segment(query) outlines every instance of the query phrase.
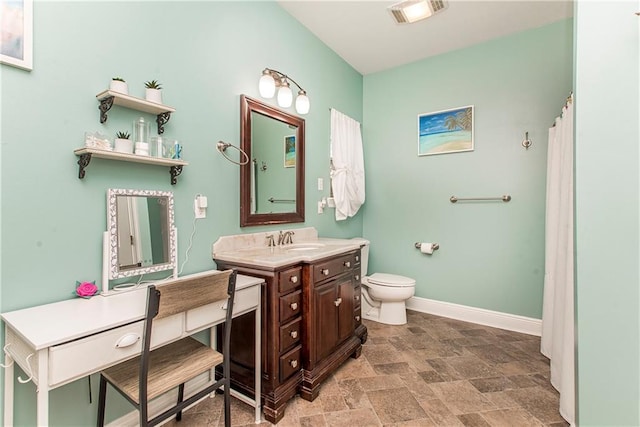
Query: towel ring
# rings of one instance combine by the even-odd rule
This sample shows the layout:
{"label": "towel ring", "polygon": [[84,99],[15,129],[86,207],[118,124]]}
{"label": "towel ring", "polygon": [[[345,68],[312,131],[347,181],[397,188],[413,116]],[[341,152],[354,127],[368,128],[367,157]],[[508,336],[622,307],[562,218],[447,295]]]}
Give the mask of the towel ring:
{"label": "towel ring", "polygon": [[[218,151],[230,162],[240,166],[245,165],[249,163],[249,158],[245,151],[240,148],[229,143],[226,143],[222,141],[219,141],[216,146]],[[241,158],[244,157],[244,161],[237,162],[229,157],[225,152],[225,150],[230,147],[231,147],[239,151]]]}

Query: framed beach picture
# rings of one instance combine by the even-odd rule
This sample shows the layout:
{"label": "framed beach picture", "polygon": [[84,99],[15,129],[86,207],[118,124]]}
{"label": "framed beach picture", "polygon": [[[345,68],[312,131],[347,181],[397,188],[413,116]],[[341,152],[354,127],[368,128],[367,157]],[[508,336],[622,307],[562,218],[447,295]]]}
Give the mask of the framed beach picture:
{"label": "framed beach picture", "polygon": [[33,50],[33,0],[0,0],[0,62],[28,70],[32,70]]}
{"label": "framed beach picture", "polygon": [[421,156],[439,154],[473,151],[474,147],[474,139],[473,132],[474,128],[473,109],[473,105],[419,115],[418,118],[418,155]]}
{"label": "framed beach picture", "polygon": [[284,167],[287,168],[296,166],[296,135],[284,136]]}

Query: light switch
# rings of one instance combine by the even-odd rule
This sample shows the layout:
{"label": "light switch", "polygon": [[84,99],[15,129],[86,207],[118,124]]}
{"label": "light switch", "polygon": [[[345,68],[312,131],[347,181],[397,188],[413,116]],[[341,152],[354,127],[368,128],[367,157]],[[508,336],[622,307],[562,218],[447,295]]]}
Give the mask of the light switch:
{"label": "light switch", "polygon": [[324,182],[323,178],[318,178],[317,185],[318,191],[323,191],[324,187]]}

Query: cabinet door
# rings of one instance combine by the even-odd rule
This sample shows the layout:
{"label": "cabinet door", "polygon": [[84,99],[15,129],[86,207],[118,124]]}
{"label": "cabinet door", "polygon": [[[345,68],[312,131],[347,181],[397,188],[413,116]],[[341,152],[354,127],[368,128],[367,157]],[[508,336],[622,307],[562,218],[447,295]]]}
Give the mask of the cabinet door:
{"label": "cabinet door", "polygon": [[338,344],[352,335],[354,330],[354,321],[353,317],[354,303],[354,288],[351,276],[338,281],[337,286],[338,299],[339,303],[337,308],[338,326]]}
{"label": "cabinet door", "polygon": [[315,329],[316,333],[315,360],[317,361],[322,359],[330,354],[336,345],[338,337],[338,328],[336,312],[337,308],[335,304],[337,297],[335,282],[333,281],[314,288]]}

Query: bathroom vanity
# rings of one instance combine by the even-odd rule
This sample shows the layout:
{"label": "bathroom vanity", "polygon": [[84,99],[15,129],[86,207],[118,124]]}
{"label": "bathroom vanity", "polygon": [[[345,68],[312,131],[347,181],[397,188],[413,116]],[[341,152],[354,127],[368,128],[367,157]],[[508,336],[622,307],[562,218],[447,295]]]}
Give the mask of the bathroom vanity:
{"label": "bathroom vanity", "polygon": [[[295,229],[294,244],[267,246],[268,236],[278,233],[259,233],[221,237],[213,246],[213,257],[219,269],[235,268],[241,273],[263,279],[262,302],[262,389],[264,416],[269,421],[276,424],[284,415],[287,402],[298,393],[305,399],[311,401],[317,397],[321,382],[350,357],[359,357],[367,335],[366,327],[361,323],[360,302],[360,242],[344,239],[319,239],[314,228]],[[254,313],[234,319],[231,344],[232,386],[245,393],[254,393]]]}

